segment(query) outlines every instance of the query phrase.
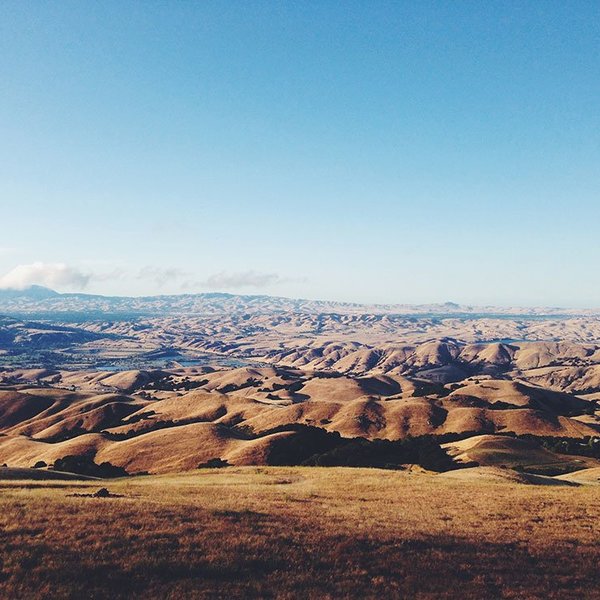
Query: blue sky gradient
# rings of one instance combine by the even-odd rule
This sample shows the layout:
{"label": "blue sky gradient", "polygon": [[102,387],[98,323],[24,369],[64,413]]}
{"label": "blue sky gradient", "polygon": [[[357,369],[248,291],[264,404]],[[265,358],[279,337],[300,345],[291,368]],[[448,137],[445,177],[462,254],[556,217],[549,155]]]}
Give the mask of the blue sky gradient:
{"label": "blue sky gradient", "polygon": [[[373,302],[455,302],[534,305],[600,306],[600,3],[583,1],[565,2],[10,2],[0,4],[0,204],[3,223],[0,256],[0,285],[15,282],[14,267],[42,262],[44,267],[29,270],[31,282],[56,282],[65,290],[81,286],[82,279],[67,274],[85,274],[86,291],[114,294],[143,294],[217,290]],[[62,280],[39,275],[62,263]]]}

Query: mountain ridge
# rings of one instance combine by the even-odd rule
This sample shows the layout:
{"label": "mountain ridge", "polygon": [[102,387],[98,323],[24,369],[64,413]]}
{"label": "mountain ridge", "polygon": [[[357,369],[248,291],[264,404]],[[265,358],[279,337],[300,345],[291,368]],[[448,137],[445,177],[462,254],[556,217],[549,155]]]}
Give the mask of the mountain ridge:
{"label": "mountain ridge", "polygon": [[23,289],[0,288],[0,311],[6,314],[21,312],[45,312],[117,310],[132,312],[164,314],[169,313],[219,311],[228,312],[232,307],[241,310],[272,312],[290,311],[303,312],[328,312],[401,315],[405,314],[474,315],[508,315],[567,316],[600,314],[600,309],[591,308],[579,309],[560,307],[481,306],[463,305],[450,301],[424,304],[406,303],[362,303],[331,300],[298,298],[260,294],[234,294],[226,292],[210,292],[132,296],[114,296],[76,292],[61,293],[43,286],[33,285]]}

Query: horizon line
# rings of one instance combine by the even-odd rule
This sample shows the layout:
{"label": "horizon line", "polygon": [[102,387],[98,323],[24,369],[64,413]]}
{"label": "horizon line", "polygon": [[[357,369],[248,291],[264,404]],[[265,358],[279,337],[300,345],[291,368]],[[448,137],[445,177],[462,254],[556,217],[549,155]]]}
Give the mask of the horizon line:
{"label": "horizon line", "polygon": [[[583,307],[577,307],[561,305],[527,304],[493,304],[461,303],[452,301],[422,302],[362,302],[342,300],[306,298],[257,293],[236,293],[221,291],[212,291],[190,292],[155,294],[131,295],[109,295],[97,293],[89,293],[84,291],[64,292],[45,286],[37,284],[32,284],[22,288],[0,287],[0,292],[25,293],[29,290],[44,290],[58,296],[74,296],[93,297],[111,299],[133,299],[220,295],[221,296],[249,298],[268,298],[300,302],[310,302],[326,304],[336,304],[360,307],[429,307],[438,307],[451,306],[457,309],[482,309],[497,308],[506,310],[511,309],[542,309],[590,312],[600,312],[600,307],[589,306]],[[50,297],[36,299],[39,301],[51,298]]]}

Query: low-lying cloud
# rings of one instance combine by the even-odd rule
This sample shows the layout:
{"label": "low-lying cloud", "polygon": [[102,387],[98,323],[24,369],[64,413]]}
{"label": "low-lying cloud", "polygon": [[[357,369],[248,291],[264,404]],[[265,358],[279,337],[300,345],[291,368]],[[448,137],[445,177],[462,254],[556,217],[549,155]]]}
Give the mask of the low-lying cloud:
{"label": "low-lying cloud", "polygon": [[12,289],[21,290],[33,285],[39,285],[58,290],[82,290],[90,286],[99,287],[105,282],[117,282],[126,280],[150,283],[155,290],[166,287],[184,290],[194,290],[202,289],[214,291],[224,290],[261,289],[295,280],[282,277],[275,273],[268,273],[251,270],[236,272],[220,271],[203,280],[197,280],[191,277],[191,273],[175,267],[145,266],[136,270],[124,268],[115,268],[109,271],[98,272],[93,269],[82,269],[62,263],[46,263],[40,261],[29,264],[18,265],[0,278],[0,289]]}
{"label": "low-lying cloud", "polygon": [[51,288],[58,288],[83,289],[88,285],[91,276],[75,268],[62,263],[53,263],[36,262],[29,264],[19,265],[0,278],[0,289],[16,289],[21,290],[33,285],[39,285]]}
{"label": "low-lying cloud", "polygon": [[252,271],[247,271],[243,272],[233,273],[220,272],[209,277],[205,281],[200,282],[203,287],[207,287],[211,289],[228,289],[251,288],[262,288],[273,285],[283,283],[285,280],[275,273],[263,273]]}
{"label": "low-lying cloud", "polygon": [[178,268],[168,267],[167,268],[161,267],[147,266],[140,269],[136,279],[145,280],[149,280],[155,283],[158,287],[162,287],[169,283],[172,283],[190,275],[188,273]]}

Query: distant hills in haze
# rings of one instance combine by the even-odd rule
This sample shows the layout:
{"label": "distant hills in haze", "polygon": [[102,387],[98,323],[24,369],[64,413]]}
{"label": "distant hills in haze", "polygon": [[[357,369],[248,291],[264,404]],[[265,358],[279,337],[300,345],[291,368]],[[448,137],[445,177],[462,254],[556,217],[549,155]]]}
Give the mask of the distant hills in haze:
{"label": "distant hills in haze", "polygon": [[33,285],[22,290],[10,289],[0,289],[0,314],[47,313],[68,313],[72,312],[91,313],[106,312],[165,316],[171,314],[201,315],[210,314],[293,312],[317,314],[322,313],[356,314],[475,315],[555,315],[600,314],[600,311],[541,307],[534,308],[485,306],[481,307],[462,305],[452,302],[428,304],[366,304],[320,300],[295,299],[263,295],[239,295],[219,292],[131,297],[94,295],[82,293],[60,293],[43,286]]}

